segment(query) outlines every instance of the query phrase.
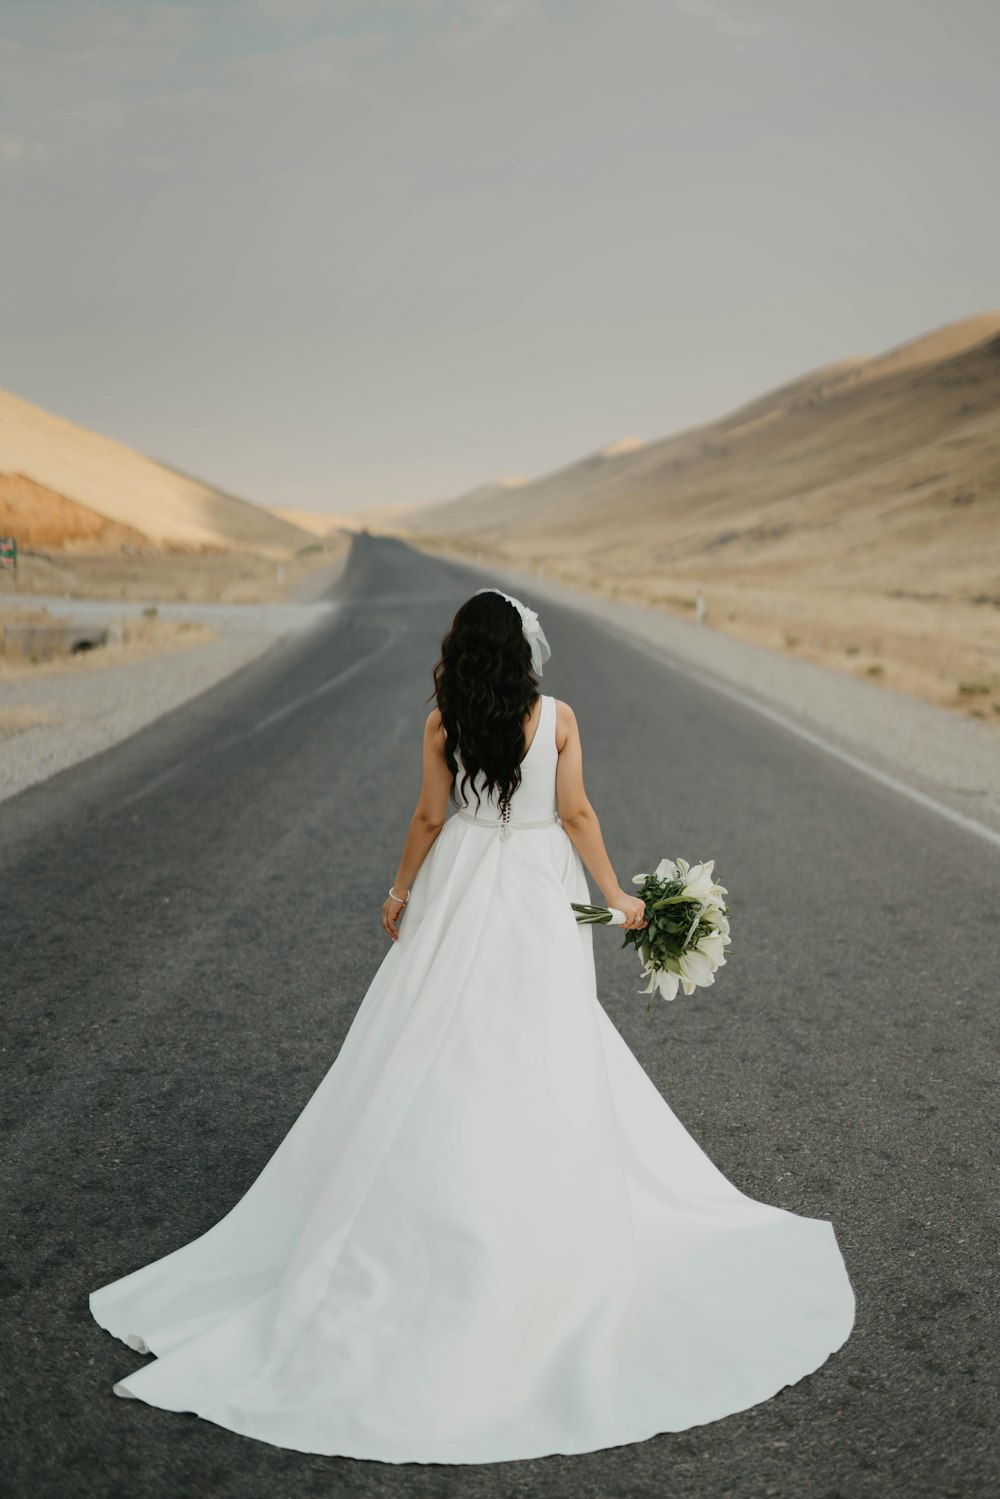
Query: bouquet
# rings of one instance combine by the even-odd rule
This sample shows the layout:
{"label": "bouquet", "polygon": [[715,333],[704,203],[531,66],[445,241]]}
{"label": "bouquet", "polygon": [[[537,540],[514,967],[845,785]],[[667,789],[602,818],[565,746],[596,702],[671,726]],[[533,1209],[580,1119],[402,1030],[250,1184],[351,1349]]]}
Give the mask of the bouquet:
{"label": "bouquet", "polygon": [[[657,990],[665,1000],[674,1000],[680,987],[687,996],[697,988],[713,984],[716,970],[726,963],[724,948],[730,945],[728,910],[722,898],[729,892],[713,879],[714,860],[689,866],[685,860],[662,859],[652,874],[637,874],[632,878],[644,903],[648,925],[642,929],[629,929],[622,946],[633,945],[639,950],[647,983],[640,992],[651,995]],[[614,908],[571,903],[579,924],[624,925],[624,913]]]}

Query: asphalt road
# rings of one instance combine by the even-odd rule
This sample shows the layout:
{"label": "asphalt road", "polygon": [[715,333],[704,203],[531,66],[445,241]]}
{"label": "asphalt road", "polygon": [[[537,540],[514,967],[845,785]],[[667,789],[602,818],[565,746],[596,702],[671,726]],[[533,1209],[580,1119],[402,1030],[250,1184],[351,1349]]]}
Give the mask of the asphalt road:
{"label": "asphalt road", "polygon": [[438,643],[455,607],[483,579],[389,541],[360,537],[345,572],[337,618],[277,647],[226,683],[109,751],[0,806],[0,982],[4,1000],[3,1187],[8,1245],[3,1282],[2,1492],[17,1499],[362,1496],[642,1499],[968,1498],[996,1491],[996,1155],[998,856],[993,850],[712,690],[653,662],[574,610],[540,611],[554,653],[543,688],[573,703],[582,727],[587,782],[622,882],[664,854],[713,857],[730,892],[735,945],[715,988],[647,1013],[630,953],[612,932],[594,934],[604,1006],[680,1118],[738,1187],[769,1202],[834,1221],[859,1299],[853,1338],[819,1372],[759,1407],[718,1423],[591,1455],[476,1468],[392,1466],[301,1455],[250,1441],[204,1421],[117,1399],[110,1385],[142,1360],[90,1320],[87,1292],[190,1240],[216,1222],[253,1180],[328,1068],[385,949],[378,914],[419,784],[420,738]]}

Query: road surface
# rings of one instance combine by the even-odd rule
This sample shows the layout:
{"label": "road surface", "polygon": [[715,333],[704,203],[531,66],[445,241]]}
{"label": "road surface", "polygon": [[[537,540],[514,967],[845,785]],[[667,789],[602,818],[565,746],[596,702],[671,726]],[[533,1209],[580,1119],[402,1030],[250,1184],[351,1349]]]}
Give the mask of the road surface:
{"label": "road surface", "polygon": [[252,1442],[208,1422],[117,1399],[110,1385],[142,1360],[90,1320],[87,1293],[207,1230],[249,1186],[327,1070],[386,947],[378,915],[419,785],[419,749],[438,644],[455,608],[483,578],[390,541],[360,536],[338,590],[343,606],[309,634],[287,640],[213,690],[121,744],[0,806],[0,979],[4,1001],[3,1186],[9,1241],[3,1286],[9,1350],[2,1362],[3,1492],[26,1499],[269,1499],[319,1495],[601,1499],[836,1499],[968,1499],[988,1493],[996,1471],[996,1150],[998,858],[995,850],[708,687],[655,662],[578,611],[548,606],[542,618],[554,652],[542,686],[575,706],[583,733],[586,779],[622,882],[664,854],[713,857],[732,896],[734,947],[714,989],[647,1012],[630,953],[612,932],[595,932],[602,1002],[683,1123],[742,1191],[800,1213],[833,1220],[859,1296],[854,1336],[820,1371],[762,1406],[712,1425],[590,1455],[477,1468],[396,1467],[303,1455]]}

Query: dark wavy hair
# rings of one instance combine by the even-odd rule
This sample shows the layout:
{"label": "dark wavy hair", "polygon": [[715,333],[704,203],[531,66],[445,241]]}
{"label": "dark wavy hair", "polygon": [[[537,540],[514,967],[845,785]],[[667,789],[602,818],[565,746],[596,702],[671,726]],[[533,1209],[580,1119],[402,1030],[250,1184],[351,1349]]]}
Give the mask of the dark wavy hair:
{"label": "dark wavy hair", "polygon": [[[434,693],[446,734],[445,757],[452,774],[451,800],[459,804],[459,789],[467,802],[467,788],[471,784],[478,809],[481,805],[480,788],[475,784],[481,775],[486,796],[494,796],[502,818],[509,810],[510,800],[521,782],[520,762],[524,754],[524,722],[538,698],[538,682],[532,668],[530,647],[523,634],[520,613],[500,593],[489,592],[473,595],[459,608],[441,645],[441,656],[433,671]],[[461,755],[462,778],[459,786],[459,766],[456,751]]]}

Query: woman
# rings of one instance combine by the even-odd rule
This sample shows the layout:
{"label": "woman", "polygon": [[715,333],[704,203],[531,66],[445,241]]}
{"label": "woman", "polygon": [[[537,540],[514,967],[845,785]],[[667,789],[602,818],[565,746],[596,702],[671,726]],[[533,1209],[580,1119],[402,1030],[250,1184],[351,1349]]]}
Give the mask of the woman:
{"label": "woman", "polygon": [[334,1064],[247,1194],[205,1235],[90,1296],[95,1320],[137,1350],[159,1356],[113,1387],[165,1410],[191,1411],[232,1430],[295,1450],[396,1462],[475,1463],[595,1450],[707,1422],[754,1405],[817,1368],[851,1333],[854,1297],[830,1221],[800,1217],[742,1195],[712,1164],[668,1108],[597,1001],[590,926],[577,927],[570,903],[590,900],[584,867],[632,927],[644,925],[643,903],[620,888],[583,785],[579,732],[570,708],[537,690],[548,646],[534,613],[498,589],[481,589],[458,610],[434,674],[437,704],[424,728],[424,784],[381,919],[392,940]]}

